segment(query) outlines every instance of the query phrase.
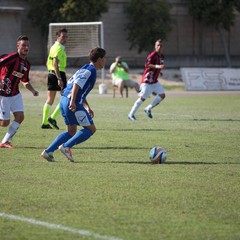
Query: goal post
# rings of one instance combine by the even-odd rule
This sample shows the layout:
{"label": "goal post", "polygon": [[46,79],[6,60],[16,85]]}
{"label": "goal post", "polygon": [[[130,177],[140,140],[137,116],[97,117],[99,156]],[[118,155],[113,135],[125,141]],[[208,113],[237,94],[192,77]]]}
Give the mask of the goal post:
{"label": "goal post", "polygon": [[[56,40],[56,32],[61,29],[66,28],[68,32],[68,37],[67,42],[65,46],[66,53],[68,58],[76,58],[89,56],[89,52],[91,48],[99,47],[104,48],[103,26],[103,22],[65,22],[67,23],[62,22],[62,23],[49,23],[48,44],[48,51]],[[103,83],[104,79],[104,69],[102,69],[101,76]]]}

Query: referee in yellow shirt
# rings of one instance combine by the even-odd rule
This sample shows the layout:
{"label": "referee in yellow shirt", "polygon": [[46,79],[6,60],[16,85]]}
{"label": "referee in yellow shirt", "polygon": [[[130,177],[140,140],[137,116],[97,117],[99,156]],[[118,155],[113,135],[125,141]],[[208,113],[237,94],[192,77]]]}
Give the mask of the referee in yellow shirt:
{"label": "referee in yellow shirt", "polygon": [[52,127],[59,129],[56,119],[60,113],[60,108],[58,104],[52,114],[50,115],[52,105],[53,105],[57,92],[61,92],[66,86],[67,79],[66,78],[66,73],[67,57],[64,44],[65,46],[67,39],[68,35],[66,28],[59,30],[56,34],[57,39],[50,49],[47,61],[48,75],[48,93],[47,100],[43,108],[43,115],[41,129],[52,129]]}

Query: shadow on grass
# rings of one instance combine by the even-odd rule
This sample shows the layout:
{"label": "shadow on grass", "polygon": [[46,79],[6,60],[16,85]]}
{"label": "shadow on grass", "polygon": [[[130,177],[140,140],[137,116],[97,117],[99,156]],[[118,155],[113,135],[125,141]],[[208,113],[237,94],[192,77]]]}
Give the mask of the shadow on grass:
{"label": "shadow on grass", "polygon": [[240,164],[238,163],[224,163],[218,162],[220,163],[212,162],[214,163],[208,162],[167,162],[163,164],[153,164],[150,162],[144,162],[126,161],[103,161],[79,160],[75,160],[75,162],[71,162],[67,160],[60,160],[62,161],[57,161],[53,163],[49,163],[51,164],[55,164],[58,162],[68,162],[71,164],[110,164],[125,164],[148,165],[154,166],[159,165],[196,165],[221,165]]}
{"label": "shadow on grass", "polygon": [[74,147],[74,149],[82,149],[86,150],[88,149],[107,150],[113,150],[111,149],[120,150],[133,150],[144,149],[148,150],[152,149],[148,147],[143,148],[145,147],[138,147],[122,146],[123,147],[117,146],[119,147],[112,146],[106,147],[106,146],[104,147],[83,147],[85,148],[81,147]]}
{"label": "shadow on grass", "polygon": [[173,165],[213,165],[222,164],[224,163],[212,162],[189,162],[185,161],[183,162],[167,162],[164,164]]}
{"label": "shadow on grass", "polygon": [[131,162],[127,161],[129,162],[124,161],[126,162],[116,161],[94,161],[88,160],[90,161],[76,161],[72,164],[77,164],[82,163],[87,164],[85,163],[94,164],[101,163],[106,164],[110,164],[108,163],[115,164],[135,164],[150,165],[154,165],[150,162]]}
{"label": "shadow on grass", "polygon": [[240,119],[212,119],[206,118],[208,119],[193,119],[193,121],[222,121],[225,122],[223,121],[230,122],[239,121],[240,123]]}
{"label": "shadow on grass", "polygon": [[[185,162],[187,161],[183,162],[175,162],[169,161],[171,162],[166,162],[163,164],[159,164],[162,165],[215,165],[232,164],[240,164],[240,163],[234,162],[235,163],[231,162]],[[156,165],[160,165],[158,164],[153,164],[150,162],[142,162],[126,161],[111,161],[111,163],[129,164],[141,164]]]}
{"label": "shadow on grass", "polygon": [[130,131],[135,132],[155,132],[162,131],[160,132],[165,131],[169,131],[165,129],[112,129],[108,128],[107,130],[105,129],[98,129],[98,131],[113,131],[126,132],[132,132]]}
{"label": "shadow on grass", "polygon": [[[119,147],[120,146],[116,147],[112,146],[106,147],[107,146],[101,147],[84,147],[78,146],[80,147],[74,146],[73,150],[74,149],[78,149],[85,150],[91,149],[89,150],[113,150],[111,149],[120,150],[133,150],[144,149],[149,150],[152,148],[146,147],[147,148],[141,147],[131,147],[127,146]],[[41,146],[35,147],[37,146],[22,146],[20,147],[16,147],[16,149],[40,149],[42,150],[46,147]]]}
{"label": "shadow on grass", "polygon": [[163,164],[153,164],[150,162],[141,162],[127,161],[123,162],[119,161],[111,161],[111,163],[127,164],[141,164],[156,165],[202,165],[204,164],[209,165],[213,165],[218,164],[220,163],[199,162],[166,162]]}

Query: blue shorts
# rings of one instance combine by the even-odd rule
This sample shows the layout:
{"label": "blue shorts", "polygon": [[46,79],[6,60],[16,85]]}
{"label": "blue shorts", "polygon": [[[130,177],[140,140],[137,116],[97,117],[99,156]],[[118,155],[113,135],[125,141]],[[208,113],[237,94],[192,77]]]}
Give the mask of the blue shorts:
{"label": "blue shorts", "polygon": [[71,125],[88,126],[93,125],[94,123],[91,116],[89,115],[88,111],[84,108],[82,104],[76,104],[76,111],[74,112],[70,111],[68,107],[70,103],[70,99],[66,97],[62,96],[60,102],[60,107],[61,113],[64,119],[65,124],[67,125]]}

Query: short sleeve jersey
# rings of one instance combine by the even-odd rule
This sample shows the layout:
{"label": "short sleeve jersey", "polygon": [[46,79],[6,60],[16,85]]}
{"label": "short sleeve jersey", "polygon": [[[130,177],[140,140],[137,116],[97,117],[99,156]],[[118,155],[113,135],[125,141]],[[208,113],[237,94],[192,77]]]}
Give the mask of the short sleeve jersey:
{"label": "short sleeve jersey", "polygon": [[80,87],[77,94],[76,98],[76,102],[80,103],[81,104],[84,102],[88,94],[93,88],[96,82],[96,70],[93,64],[86,64],[81,68],[69,79],[66,87],[63,91],[62,96],[68,97],[68,99],[71,95],[72,89],[74,84],[76,84]]}
{"label": "short sleeve jersey", "polygon": [[2,96],[9,97],[17,95],[19,92],[19,85],[20,81],[25,82],[29,82],[29,78],[30,64],[27,59],[23,59],[19,56],[18,52],[12,52],[14,53],[6,54],[0,56],[0,80],[3,81],[4,87],[3,85],[3,90],[0,91],[0,95]]}
{"label": "short sleeve jersey", "polygon": [[[125,71],[123,67],[116,66],[116,67],[113,73],[112,72],[112,76],[115,80],[116,79],[128,80],[129,78],[129,73]],[[110,69],[110,70],[114,68],[117,63],[115,62],[111,64]],[[128,69],[128,66],[126,62],[122,62],[122,65],[126,66],[124,67]]]}
{"label": "short sleeve jersey", "polygon": [[161,70],[162,69],[152,69],[146,66],[150,64],[156,65],[163,64],[164,64],[164,55],[162,54],[159,55],[155,50],[148,55],[145,63],[145,67],[144,72],[142,76],[142,83],[151,83],[149,84],[155,83],[159,80],[158,79],[159,74],[162,75]]}
{"label": "short sleeve jersey", "polygon": [[49,71],[50,71],[54,70],[53,61],[54,58],[56,58],[58,59],[58,63],[59,71],[64,72],[66,72],[67,56],[65,51],[65,47],[60,43],[56,41],[52,46],[50,49],[47,61],[47,67]]}

